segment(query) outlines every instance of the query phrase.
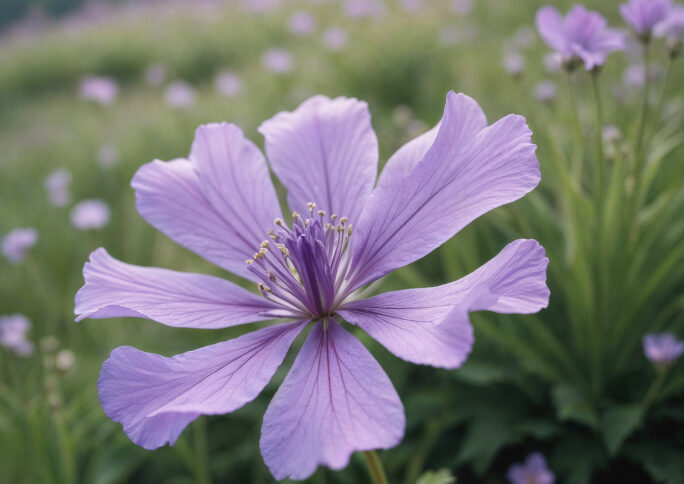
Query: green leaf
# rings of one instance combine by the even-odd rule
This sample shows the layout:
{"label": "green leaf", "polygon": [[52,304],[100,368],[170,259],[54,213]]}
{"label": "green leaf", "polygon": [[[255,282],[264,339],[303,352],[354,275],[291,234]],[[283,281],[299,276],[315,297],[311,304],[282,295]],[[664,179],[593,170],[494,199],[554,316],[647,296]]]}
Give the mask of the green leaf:
{"label": "green leaf", "polygon": [[598,419],[592,406],[586,399],[583,394],[574,387],[569,385],[561,385],[554,388],[553,393],[553,398],[559,419],[564,420],[569,420],[585,424],[593,428],[598,428]]}
{"label": "green leaf", "polygon": [[452,473],[450,469],[442,469],[435,471],[426,471],[417,479],[416,484],[454,484],[456,480]]}
{"label": "green leaf", "polygon": [[522,438],[511,423],[503,421],[498,421],[494,418],[483,418],[474,421],[469,427],[458,457],[458,462],[463,462],[467,461],[472,462],[473,469],[476,474],[481,475],[487,470],[501,447],[517,442]]}
{"label": "green leaf", "polygon": [[643,412],[641,406],[632,404],[634,405],[621,405],[610,408],[604,415],[601,425],[601,429],[604,441],[610,455],[616,455],[626,438],[630,435],[642,424]]}
{"label": "green leaf", "polygon": [[658,484],[684,484],[684,449],[678,448],[656,441],[650,441],[631,445],[625,448],[625,452],[643,465],[645,469]]}
{"label": "green leaf", "polygon": [[487,385],[505,380],[508,375],[506,371],[499,366],[490,363],[478,362],[467,362],[459,371],[453,373],[454,377],[462,381],[475,385]]}

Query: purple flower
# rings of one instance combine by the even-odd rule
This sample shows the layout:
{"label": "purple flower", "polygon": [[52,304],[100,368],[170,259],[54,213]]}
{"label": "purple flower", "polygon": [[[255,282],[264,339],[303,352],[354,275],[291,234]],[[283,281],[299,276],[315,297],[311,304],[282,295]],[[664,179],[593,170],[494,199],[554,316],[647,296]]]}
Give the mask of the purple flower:
{"label": "purple flower", "polygon": [[11,350],[20,356],[27,356],[33,353],[33,343],[25,337],[30,328],[31,324],[29,320],[24,315],[18,314],[5,316],[0,316],[0,345]]}
{"label": "purple flower", "polygon": [[643,337],[643,347],[646,357],[653,363],[660,366],[669,366],[677,360],[684,352],[684,342],[677,340],[673,334],[669,333],[661,333],[657,334],[648,334]]}
{"label": "purple flower", "polygon": [[404,408],[387,375],[362,344],[340,324],[344,320],[354,329],[363,330],[397,356],[411,362],[446,368],[460,367],[470,351],[474,339],[467,313],[481,309],[506,313],[534,313],[547,305],[549,293],[544,280],[548,258],[535,240],[516,240],[476,271],[454,282],[437,287],[390,292],[360,300],[360,288],[432,252],[478,216],[521,197],[538,185],[540,174],[530,130],[521,116],[509,115],[488,126],[484,113],[473,99],[449,92],[443,117],[439,125],[405,145],[389,159],[376,184],[378,145],[366,103],[354,99],[314,96],[292,112],[281,112],[260,126],[270,164],[288,191],[288,205],[293,212],[291,224],[285,223],[264,156],[236,125],[223,123],[199,126],[188,159],[148,163],[132,178],[139,212],[150,223],[177,242],[230,272],[257,284],[256,294],[222,278],[130,265],[114,259],[102,247],[94,252],[84,268],[85,283],[76,296],[76,319],[130,316],[152,319],[172,327],[219,328],[279,318],[280,322],[237,338],[168,358],[127,347],[116,348],[103,366],[98,385],[100,399],[107,416],[122,424],[128,437],[148,450],[174,443],[185,426],[200,415],[231,413],[256,397],[273,376],[295,338],[308,325],[312,329],[264,417],[260,445],[265,462],[276,478],[305,479],[321,464],[337,470],[347,465],[352,452],[397,446],[404,434]]}
{"label": "purple flower", "polygon": [[669,49],[673,56],[677,56],[681,54],[682,48],[682,44],[684,44],[684,6],[679,5],[675,5],[670,11],[666,18],[655,27],[654,32],[656,36],[665,38]]}
{"label": "purple flower", "polygon": [[516,464],[511,467],[508,472],[507,477],[511,484],[553,484],[555,480],[554,474],[548,469],[546,461],[544,457],[541,453],[536,452],[529,455],[523,464]]}
{"label": "purple flower", "polygon": [[588,71],[604,64],[607,54],[624,48],[624,38],[621,32],[607,27],[605,19],[598,13],[589,11],[582,5],[575,5],[564,18],[555,7],[547,6],[543,7],[537,12],[536,19],[537,28],[543,40],[553,49],[562,55],[564,64],[569,68],[575,67],[579,62],[583,62]]}
{"label": "purple flower", "polygon": [[523,72],[525,65],[525,59],[522,54],[516,51],[506,51],[503,56],[502,65],[505,71],[509,74],[513,76],[518,76]]}
{"label": "purple flower", "polygon": [[328,49],[333,51],[337,51],[342,49],[347,46],[348,41],[348,37],[346,31],[342,28],[338,26],[333,26],[325,30],[323,34],[323,45]]}
{"label": "purple flower", "polygon": [[69,185],[72,178],[71,173],[65,169],[61,168],[54,171],[45,178],[44,186],[48,194],[48,199],[51,205],[58,207],[63,207],[67,205],[71,202],[71,194],[69,190]]}
{"label": "purple flower", "polygon": [[556,94],[556,85],[550,80],[546,79],[538,82],[534,87],[534,96],[538,101],[545,102],[550,102],[555,98]]}
{"label": "purple flower", "polygon": [[345,13],[348,17],[356,19],[369,18],[377,19],[383,17],[386,12],[386,7],[382,0],[344,0],[344,9]]}
{"label": "purple flower", "polygon": [[97,199],[89,199],[79,202],[72,210],[70,216],[72,226],[79,230],[91,230],[103,228],[108,223],[110,216],[110,211],[108,206],[104,201]]}
{"label": "purple flower", "polygon": [[3,253],[10,263],[17,264],[23,260],[28,250],[36,244],[38,237],[38,232],[33,228],[17,228],[5,235],[2,240],[2,249]]}
{"label": "purple flower", "polygon": [[87,76],[81,80],[80,87],[80,93],[81,97],[87,100],[93,101],[102,105],[111,105],[117,96],[119,88],[117,83],[114,79],[107,77]]}
{"label": "purple flower", "polygon": [[265,69],[270,72],[281,74],[287,73],[293,70],[294,66],[294,57],[289,51],[283,48],[271,48],[264,52],[261,59],[262,64]]}
{"label": "purple flower", "polygon": [[290,16],[288,23],[289,29],[294,35],[306,36],[310,35],[314,30],[316,26],[315,20],[311,13],[303,10],[293,12]]}
{"label": "purple flower", "polygon": [[407,12],[418,12],[424,9],[424,5],[423,0],[401,0],[400,5],[403,10]]}
{"label": "purple flower", "polygon": [[451,10],[455,13],[461,15],[468,15],[472,12],[474,4],[472,0],[452,0],[450,6],[451,4]]}
{"label": "purple flower", "polygon": [[626,23],[630,25],[639,36],[644,39],[650,38],[653,28],[667,16],[671,6],[670,0],[630,0],[626,3],[621,4],[619,8],[622,16]]}
{"label": "purple flower", "polygon": [[168,106],[179,109],[187,109],[193,107],[196,100],[196,96],[194,88],[189,84],[183,81],[175,81],[168,86],[165,92],[165,101]]}
{"label": "purple flower", "polygon": [[233,71],[224,70],[218,73],[215,79],[214,83],[216,91],[222,95],[231,98],[236,97],[242,92],[242,83],[240,77]]}

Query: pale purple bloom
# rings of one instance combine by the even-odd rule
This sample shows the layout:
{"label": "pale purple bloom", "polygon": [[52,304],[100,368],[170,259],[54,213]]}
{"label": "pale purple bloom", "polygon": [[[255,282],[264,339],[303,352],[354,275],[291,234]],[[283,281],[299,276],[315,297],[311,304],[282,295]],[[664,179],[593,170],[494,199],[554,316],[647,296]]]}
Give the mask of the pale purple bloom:
{"label": "pale purple bloom", "polygon": [[508,471],[507,478],[511,484],[553,484],[555,480],[554,474],[548,469],[546,461],[543,455],[539,451],[529,455],[523,464],[517,464],[512,466]]}
{"label": "pale purple bloom", "polygon": [[455,13],[461,15],[468,15],[472,12],[474,4],[472,0],[451,0],[451,10]]}
{"label": "pale purple bloom", "polygon": [[71,225],[78,230],[93,230],[102,228],[108,223],[110,216],[110,211],[108,205],[104,201],[97,199],[88,199],[80,202],[73,208],[70,215]]}
{"label": "pale purple bloom", "polygon": [[677,340],[673,334],[669,333],[661,333],[657,334],[648,334],[643,337],[643,349],[646,356],[651,362],[657,365],[669,366],[677,360],[684,352],[684,341]]}
{"label": "pale purple bloom", "polygon": [[237,97],[242,91],[242,82],[239,76],[233,71],[224,70],[218,73],[215,79],[214,83],[216,91],[222,95],[230,98]]}
{"label": "pale purple bloom", "polygon": [[369,18],[379,18],[385,15],[386,11],[385,4],[380,0],[344,0],[344,9],[345,13],[348,17],[356,19]]}
{"label": "pale purple bloom", "polygon": [[294,34],[302,36],[308,36],[313,32],[316,26],[315,20],[312,14],[301,9],[300,11],[296,11],[291,14],[288,21],[289,30]]}
{"label": "pale purple bloom", "polygon": [[681,54],[682,46],[684,43],[684,6],[680,5],[675,5],[663,21],[656,25],[654,32],[656,36],[665,38],[669,49],[672,54],[676,56]]}
{"label": "pale purple bloom", "polygon": [[167,70],[164,64],[156,63],[152,64],[146,69],[144,77],[146,83],[151,86],[159,86],[163,84],[166,80],[167,76]]}
{"label": "pale purple bloom", "polygon": [[115,146],[107,144],[100,147],[97,152],[97,161],[100,166],[104,168],[108,168],[115,165],[119,160],[120,155],[118,150]]}
{"label": "pale purple bloom", "polygon": [[526,49],[531,47],[535,42],[537,38],[534,31],[531,27],[525,25],[518,28],[515,33],[512,39],[512,43],[517,47],[521,49]]}
{"label": "pale purple bloom", "polygon": [[69,190],[69,186],[72,178],[71,173],[65,169],[61,168],[54,171],[47,176],[44,182],[44,186],[48,194],[48,199],[51,205],[58,207],[62,207],[68,205],[71,201],[71,194]]}
{"label": "pale purple bloom", "polygon": [[401,0],[400,4],[402,9],[408,12],[417,12],[423,9],[424,5],[423,0]]}
{"label": "pale purple bloom", "polygon": [[0,316],[0,345],[11,350],[20,356],[27,356],[33,353],[33,343],[25,337],[30,328],[31,324],[29,320],[24,315],[18,314],[12,314],[14,315]]}
{"label": "pale purple bloom", "polygon": [[631,0],[620,5],[619,9],[622,16],[626,23],[630,25],[639,36],[645,39],[650,37],[654,27],[660,22],[666,18],[671,6],[670,0]]}
{"label": "pale purple bloom", "polygon": [[564,19],[555,7],[547,6],[543,7],[537,12],[536,19],[537,28],[543,40],[553,49],[562,55],[564,64],[569,68],[575,67],[579,62],[583,62],[586,69],[591,70],[604,64],[606,58],[609,53],[624,49],[624,37],[622,33],[614,29],[608,28],[605,19],[597,12],[588,11],[583,5],[574,5]]}
{"label": "pale purple bloom", "polygon": [[82,98],[95,102],[102,105],[111,105],[117,96],[119,88],[117,83],[114,79],[107,77],[87,76],[82,79],[80,83],[80,94]]}
{"label": "pale purple bloom", "polygon": [[555,98],[556,94],[556,86],[554,82],[550,80],[546,79],[538,82],[534,87],[534,96],[538,101],[545,102],[550,102]]}
{"label": "pale purple bloom", "polygon": [[5,235],[2,240],[2,249],[3,253],[10,263],[16,264],[22,261],[25,257],[28,250],[34,246],[38,238],[38,232],[33,228],[17,228]]}
{"label": "pale purple bloom", "polygon": [[325,30],[323,34],[323,44],[327,49],[335,51],[343,49],[347,45],[348,41],[348,37],[346,31],[342,28],[338,26],[332,26]]}
{"label": "pale purple bloom", "polygon": [[608,143],[613,143],[617,141],[621,138],[622,134],[620,130],[617,126],[613,125],[605,125],[602,130],[602,140]]}
{"label": "pale purple bloom", "polygon": [[517,76],[521,74],[525,67],[525,59],[522,54],[516,51],[505,51],[503,57],[502,61],[502,65],[505,71],[509,74],[513,76]]}
{"label": "pale purple bloom", "polygon": [[76,319],[130,316],[152,319],[170,326],[192,328],[221,328],[277,318],[280,322],[234,339],[168,358],[127,347],[116,348],[103,366],[97,388],[106,415],[123,425],[126,434],[136,443],[150,450],[174,442],[185,427],[198,416],[232,412],[255,398],[272,378],[296,336],[308,326],[312,328],[290,371],[271,402],[263,420],[260,445],[265,462],[276,478],[307,479],[320,464],[340,470],[355,451],[393,447],[401,441],[405,425],[404,407],[385,372],[359,341],[339,323],[344,320],[357,331],[363,330],[397,356],[411,362],[446,368],[460,367],[470,351],[474,338],[467,313],[481,309],[505,313],[534,313],[547,305],[549,294],[545,281],[547,258],[535,240],[516,240],[476,271],[455,282],[431,288],[401,290],[360,300],[360,288],[432,252],[481,214],[522,197],[537,185],[540,175],[530,130],[521,116],[509,115],[488,126],[484,113],[472,98],[449,92],[442,120],[437,126],[405,145],[390,158],[376,183],[378,144],[366,103],[354,99],[317,96],[305,101],[294,112],[282,112],[260,125],[271,167],[288,191],[287,202],[294,215],[292,225],[285,223],[265,158],[236,125],[223,123],[199,126],[188,159],[150,162],[139,169],[132,181],[140,214],[151,224],[177,242],[223,268],[258,285],[255,294],[223,278],[131,265],[118,261],[101,248],[92,253],[84,268],[85,283],[76,296]]}
{"label": "pale purple bloom", "polygon": [[294,66],[294,57],[289,51],[283,48],[271,48],[264,52],[261,59],[262,64],[265,69],[270,72],[281,74],[287,73],[293,70]]}
{"label": "pale purple bloom", "polygon": [[184,81],[174,81],[166,88],[165,95],[165,101],[167,105],[173,108],[184,109],[188,109],[194,106],[196,99],[196,94],[194,89],[191,85]]}

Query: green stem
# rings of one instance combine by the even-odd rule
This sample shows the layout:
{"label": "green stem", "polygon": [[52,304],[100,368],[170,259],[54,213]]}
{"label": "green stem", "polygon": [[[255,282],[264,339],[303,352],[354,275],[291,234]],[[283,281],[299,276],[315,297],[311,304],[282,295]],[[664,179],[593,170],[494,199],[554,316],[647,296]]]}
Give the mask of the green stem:
{"label": "green stem", "polygon": [[648,109],[650,93],[650,54],[649,43],[645,42],[643,46],[644,83],[642,107],[638,128],[636,135],[636,140],[634,153],[635,157],[634,170],[633,175],[638,179],[643,163],[643,158],[641,153],[644,137],[644,132],[648,115]]}
{"label": "green stem", "polygon": [[597,201],[599,209],[599,216],[601,211],[600,209],[603,199],[603,195],[606,176],[605,163],[603,148],[602,132],[603,128],[603,109],[599,81],[599,71],[595,70],[591,72],[592,85],[594,94],[596,109],[596,139],[598,160],[597,175],[597,188],[596,186]]}
{"label": "green stem", "polygon": [[646,394],[642,402],[642,407],[644,412],[646,412],[654,402],[665,380],[667,372],[665,369],[659,369],[657,378],[653,381]]}
{"label": "green stem", "polygon": [[646,140],[645,149],[648,149],[649,144],[659,127],[664,107],[669,82],[672,75],[674,63],[674,58],[670,57],[663,82],[662,89],[661,89],[651,129],[648,137]]}
{"label": "green stem", "polygon": [[203,484],[211,484],[211,476],[209,468],[207,442],[206,428],[204,419],[198,419],[195,423],[193,427],[195,459],[196,465],[195,470],[197,482]]}
{"label": "green stem", "polygon": [[572,151],[572,164],[571,169],[578,186],[582,186],[582,174],[583,152],[581,151],[583,147],[583,134],[579,116],[578,107],[572,86],[570,70],[565,72],[566,88],[568,95],[569,107],[573,129],[577,144]]}
{"label": "green stem", "polygon": [[384,469],[380,460],[377,454],[374,450],[369,451],[365,451],[363,452],[373,484],[388,484],[388,482]]}

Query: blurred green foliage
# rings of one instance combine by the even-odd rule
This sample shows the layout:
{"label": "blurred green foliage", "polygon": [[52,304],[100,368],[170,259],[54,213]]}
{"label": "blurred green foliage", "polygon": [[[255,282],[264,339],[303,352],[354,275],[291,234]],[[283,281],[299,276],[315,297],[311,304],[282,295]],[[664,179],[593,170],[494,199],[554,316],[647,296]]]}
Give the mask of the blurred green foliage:
{"label": "blurred green foliage", "polygon": [[[213,9],[149,10],[76,27],[55,27],[28,39],[5,39],[0,46],[0,235],[22,225],[39,229],[40,241],[23,264],[13,266],[0,259],[0,314],[22,312],[34,322],[30,337],[39,345],[34,356],[23,360],[0,348],[0,482],[94,483],[137,482],[273,482],[257,451],[261,418],[295,351],[259,399],[230,415],[200,418],[183,433],[175,447],[149,452],[135,446],[101,410],[95,389],[99,366],[113,348],[124,343],[167,356],[241,334],[249,327],[208,332],[165,327],[143,320],[73,321],[73,296],[82,282],[81,268],[91,250],[104,245],[113,256],[131,263],[221,275],[220,271],[157,233],[137,215],[129,179],[140,165],[154,158],[169,159],[186,156],[197,124],[222,120],[237,122],[257,142],[256,126],[264,119],[316,93],[353,96],[369,101],[384,160],[408,138],[412,119],[432,125],[439,119],[447,90],[462,91],[476,98],[492,121],[509,112],[524,114],[533,131],[542,171],[541,187],[520,201],[482,217],[433,254],[387,278],[383,290],[447,283],[475,269],[516,237],[539,239],[549,255],[550,308],[536,315],[473,314],[477,345],[466,365],[455,372],[413,366],[397,360],[367,336],[359,335],[389,374],[406,406],[408,428],[402,445],[380,454],[392,482],[450,482],[448,472],[423,473],[428,469],[451,469],[461,483],[503,483],[507,468],[535,449],[544,452],[560,483],[684,483],[684,433],[675,431],[684,425],[684,365],[681,361],[667,373],[656,396],[644,401],[657,376],[641,352],[641,337],[648,331],[684,332],[684,203],[682,61],[674,65],[662,114],[657,111],[663,80],[654,84],[643,157],[635,152],[641,93],[633,89],[618,99],[612,95],[628,62],[622,54],[613,55],[598,79],[604,109],[603,124],[615,124],[624,135],[603,145],[605,160],[599,157],[592,80],[585,72],[545,74],[542,67],[545,48],[538,42],[524,50],[528,65],[520,78],[510,78],[501,67],[502,50],[520,26],[531,26],[538,3],[481,0],[468,18],[454,15],[445,0],[415,14],[392,7],[384,21],[346,19],[335,3],[310,6],[320,24],[313,38],[293,37],[286,29],[288,7],[274,14],[254,14],[229,6]],[[112,221],[99,232],[78,232],[69,226],[68,209],[50,207],[43,186],[44,177],[59,166],[71,170],[74,198],[103,198],[112,207]],[[163,90],[141,82],[147,65],[163,62],[171,79],[186,79],[198,89],[198,102],[192,109],[177,111],[163,104]],[[77,83],[86,74],[110,75],[121,83],[122,93],[111,107],[96,106],[78,98]],[[265,72],[259,62],[262,51],[274,45],[287,46],[297,58],[294,73],[282,76]],[[356,455],[345,471],[318,470],[311,483],[366,483],[362,457]],[[213,76],[224,67],[239,73],[244,87],[240,97],[228,99],[213,91]],[[350,44],[341,52],[329,52],[320,45],[320,31],[327,25],[344,25]],[[441,27],[477,28],[476,39],[448,47],[438,40]],[[66,372],[56,369],[49,336],[76,353],[75,366]],[[535,83],[550,75],[560,88],[555,101],[543,104],[532,97]],[[115,167],[101,168],[94,159],[101,145],[117,146],[121,159]],[[652,46],[653,61],[666,68],[668,60],[661,44]],[[603,13],[616,22],[618,4],[600,4]],[[568,103],[568,84],[577,101]]]}

